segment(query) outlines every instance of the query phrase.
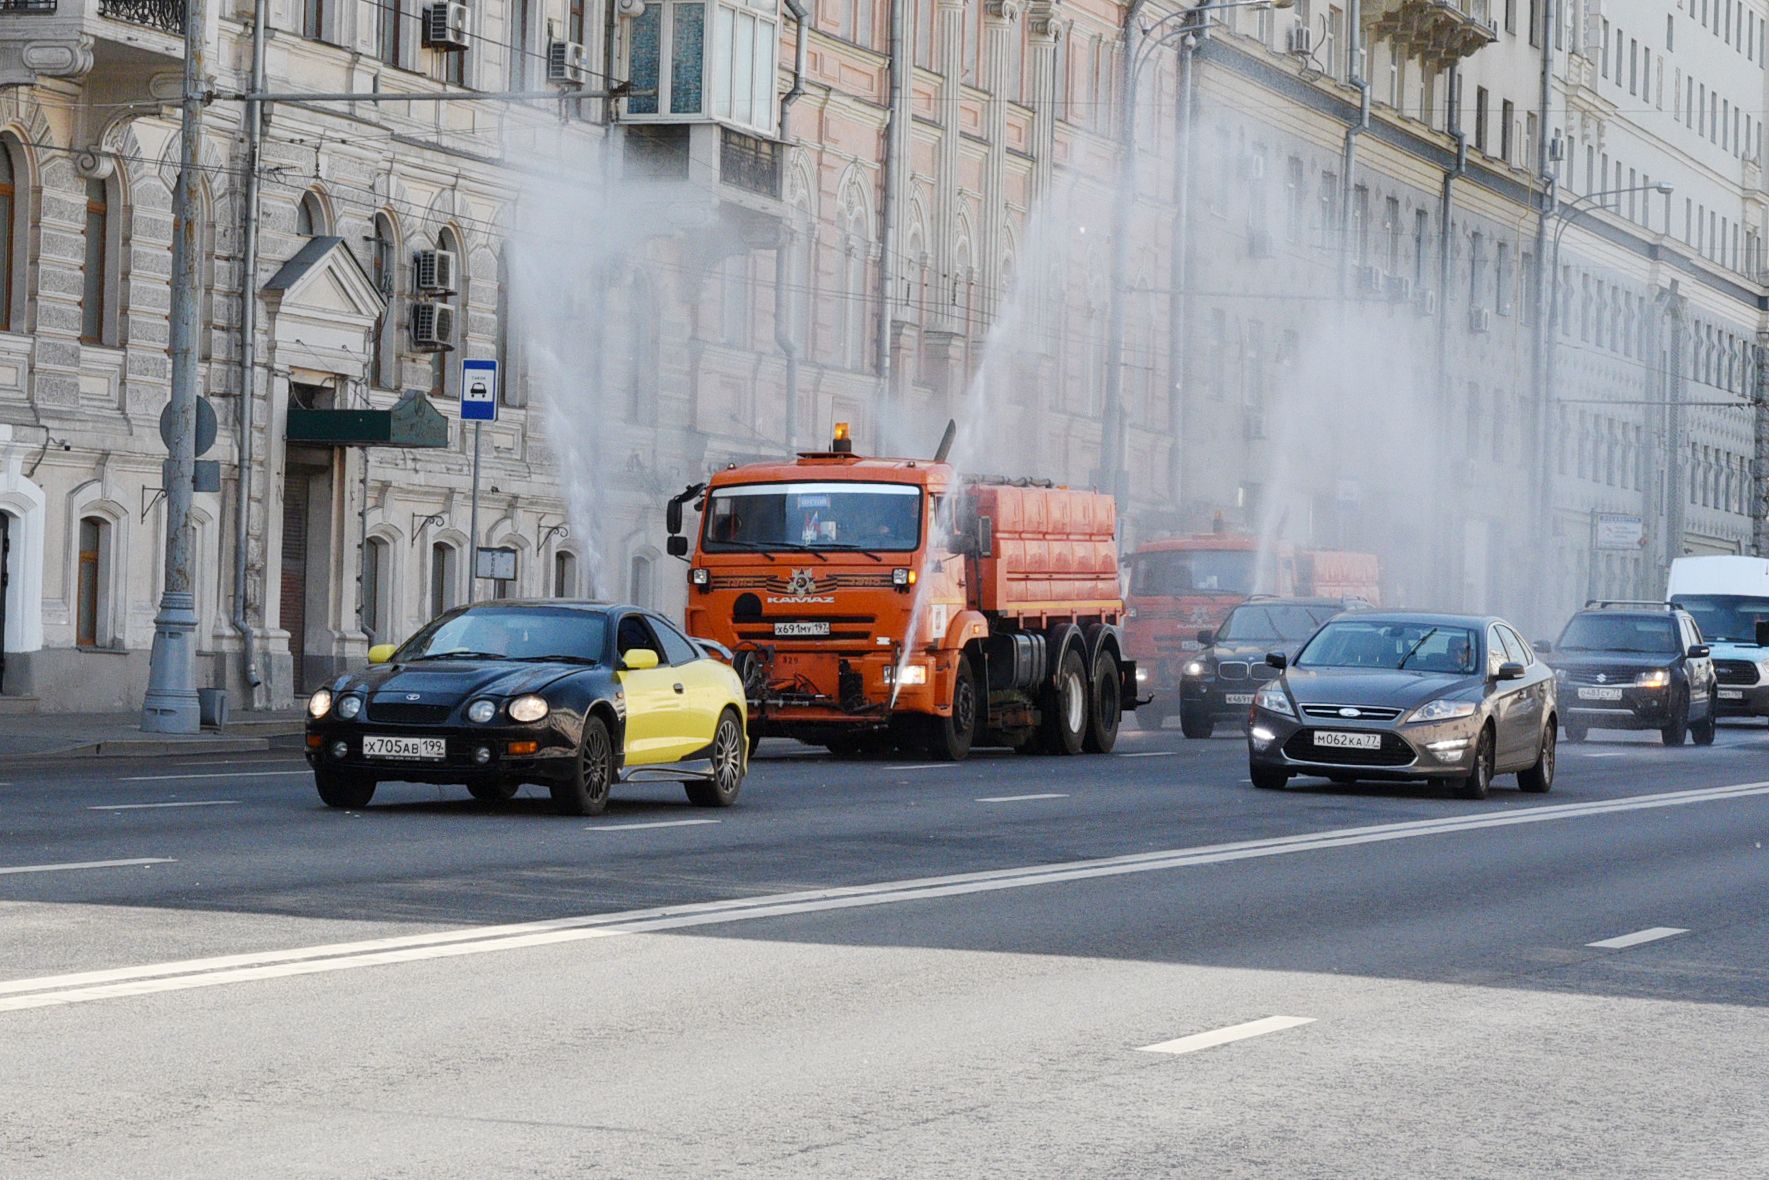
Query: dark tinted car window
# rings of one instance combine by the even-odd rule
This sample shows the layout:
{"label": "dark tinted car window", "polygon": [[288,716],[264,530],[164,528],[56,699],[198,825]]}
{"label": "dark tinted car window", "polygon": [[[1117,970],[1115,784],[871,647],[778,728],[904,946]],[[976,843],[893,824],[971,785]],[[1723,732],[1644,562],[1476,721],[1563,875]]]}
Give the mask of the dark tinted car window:
{"label": "dark tinted car window", "polygon": [[649,620],[662,646],[663,662],[673,666],[679,666],[704,658],[700,650],[665,621],[654,618]]}
{"label": "dark tinted car window", "polygon": [[642,616],[630,613],[622,618],[617,635],[617,645],[619,654],[623,657],[633,650],[649,650],[658,654],[661,661],[663,653],[648,624]]}
{"label": "dark tinted car window", "polygon": [[1712,641],[1755,644],[1755,627],[1758,621],[1769,619],[1769,599],[1726,595],[1706,595],[1702,596],[1678,596],[1677,600],[1695,620],[1702,634]]}
{"label": "dark tinted car window", "polygon": [[1599,651],[1653,654],[1673,654],[1680,649],[1677,631],[1669,615],[1645,617],[1590,612],[1575,615],[1562,633],[1559,648],[1568,651]]}
{"label": "dark tinted car window", "polygon": [[1268,605],[1244,605],[1235,609],[1224,622],[1218,636],[1220,640],[1253,642],[1278,640],[1299,641],[1306,639],[1327,619],[1338,612],[1331,607],[1272,604]]}
{"label": "dark tinted car window", "polygon": [[400,660],[449,658],[451,654],[531,659],[554,657],[591,660],[602,659],[607,618],[600,612],[577,609],[538,607],[502,607],[489,605],[467,609],[440,617],[412,638],[397,654]]}
{"label": "dark tinted car window", "polygon": [[1472,675],[1476,670],[1476,633],[1462,626],[1425,623],[1340,620],[1326,624],[1298,655],[1297,666],[1390,669]]}

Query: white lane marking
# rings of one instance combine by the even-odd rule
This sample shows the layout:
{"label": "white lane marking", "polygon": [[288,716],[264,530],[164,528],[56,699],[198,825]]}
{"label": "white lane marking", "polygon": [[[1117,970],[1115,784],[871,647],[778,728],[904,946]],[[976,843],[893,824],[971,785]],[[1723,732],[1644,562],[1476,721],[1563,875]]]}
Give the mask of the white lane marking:
{"label": "white lane marking", "polygon": [[998,803],[1069,798],[1068,794],[1054,793],[1041,793],[1037,794],[1030,794],[984,797],[978,798],[974,801],[981,803]]}
{"label": "white lane marking", "polygon": [[596,825],[587,826],[585,830],[596,831],[628,831],[717,824],[723,821],[715,819],[684,819],[682,820]]}
{"label": "white lane marking", "polygon": [[295,770],[243,771],[208,773],[168,774],[124,777],[115,781],[124,782],[176,781],[198,779],[267,777],[288,776],[311,776],[311,769]]}
{"label": "white lane marking", "polygon": [[487,953],[637,933],[694,928],[789,915],[860,908],[1223,863],[1420,837],[1769,795],[1769,781],[1594,802],[1534,807],[1519,811],[1407,822],[1095,859],[733,899],[692,905],[590,915],[508,925],[471,927],[379,939],[213,957],[0,982],[0,1012],[398,963]]}
{"label": "white lane marking", "polygon": [[1173,757],[1178,756],[1179,751],[1151,751],[1147,752],[1122,753],[1115,756],[1122,758],[1142,758]]}
{"label": "white lane marking", "polygon": [[218,806],[237,805],[239,800],[204,800],[202,801],[191,801],[89,806],[86,810],[101,811],[110,811]]}
{"label": "white lane marking", "polygon": [[1274,1016],[1142,1047],[1136,1051],[1178,1055],[1189,1053],[1312,1023],[1316,1018],[1285,1016]]}
{"label": "white lane marking", "polygon": [[1592,758],[1612,758],[1629,757],[1634,751],[1621,751],[1585,751],[1581,752],[1581,757]]}
{"label": "white lane marking", "polygon": [[72,862],[36,865],[12,866],[0,866],[0,875],[6,875],[89,869],[121,867],[176,863],[174,858],[135,858],[128,859],[86,862]]}
{"label": "white lane marking", "polygon": [[926,764],[904,765],[891,767],[891,769],[903,771],[917,771],[939,769],[945,768],[954,765],[953,763],[937,763],[935,764]]}
{"label": "white lane marking", "polygon": [[1661,927],[1655,927],[1628,934],[1586,944],[1587,947],[1605,949],[1623,949],[1688,933],[1688,929]]}

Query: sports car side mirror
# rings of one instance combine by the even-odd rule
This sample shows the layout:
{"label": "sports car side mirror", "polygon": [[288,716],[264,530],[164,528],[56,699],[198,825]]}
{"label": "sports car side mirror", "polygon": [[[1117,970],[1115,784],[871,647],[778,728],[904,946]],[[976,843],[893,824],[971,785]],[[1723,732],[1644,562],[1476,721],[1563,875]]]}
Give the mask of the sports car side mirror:
{"label": "sports car side mirror", "polygon": [[626,670],[648,670],[657,668],[661,662],[658,653],[649,649],[635,648],[624,654],[623,665]]}
{"label": "sports car side mirror", "polygon": [[389,644],[372,645],[367,654],[369,665],[377,665],[384,664],[390,661],[397,650],[396,645]]}

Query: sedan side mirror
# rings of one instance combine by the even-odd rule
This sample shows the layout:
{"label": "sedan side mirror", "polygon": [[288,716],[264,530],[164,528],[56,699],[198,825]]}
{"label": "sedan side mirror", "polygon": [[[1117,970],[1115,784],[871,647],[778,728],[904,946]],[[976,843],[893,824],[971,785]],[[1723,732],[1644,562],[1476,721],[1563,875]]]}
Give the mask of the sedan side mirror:
{"label": "sedan side mirror", "polygon": [[1289,660],[1287,655],[1282,652],[1271,652],[1266,655],[1265,660],[1266,665],[1281,671],[1288,667]]}
{"label": "sedan side mirror", "polygon": [[370,665],[379,665],[387,663],[391,660],[397,649],[396,645],[390,644],[382,644],[369,647],[367,658]]}
{"label": "sedan side mirror", "polygon": [[1495,678],[1500,681],[1511,681],[1523,679],[1527,671],[1523,664],[1513,661],[1506,661],[1499,665]]}
{"label": "sedan side mirror", "polygon": [[1694,659],[1708,658],[1711,654],[1711,650],[1709,646],[1700,644],[1689,647],[1686,654],[1687,658]]}
{"label": "sedan side mirror", "polygon": [[657,668],[661,662],[657,652],[649,649],[635,648],[624,654],[623,665],[626,670],[648,670]]}
{"label": "sedan side mirror", "polygon": [[1211,629],[1203,629],[1197,632],[1196,638],[1198,643],[1202,646],[1210,646],[1215,642],[1216,634],[1215,630]]}
{"label": "sedan side mirror", "polygon": [[1553,648],[1552,644],[1548,641],[1544,640],[1539,640],[1535,642],[1534,646],[1538,654],[1552,654]]}

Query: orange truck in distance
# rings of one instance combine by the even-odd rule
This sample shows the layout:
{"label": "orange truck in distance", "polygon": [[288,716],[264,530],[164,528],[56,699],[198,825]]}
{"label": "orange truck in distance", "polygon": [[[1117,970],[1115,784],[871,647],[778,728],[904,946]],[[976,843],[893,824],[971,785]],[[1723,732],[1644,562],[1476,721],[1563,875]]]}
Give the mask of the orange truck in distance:
{"label": "orange truck in distance", "polygon": [[669,509],[670,552],[688,557],[690,540],[681,535],[684,504],[697,506],[701,523],[692,544],[685,625],[691,634],[729,648],[747,689],[751,737],[780,736],[823,745],[840,755],[902,747],[943,760],[962,760],[974,744],[1003,745],[1055,754],[1110,751],[1124,711],[1134,708],[1135,671],[1123,647],[1114,501],[1107,495],[1027,480],[959,479],[944,458],[952,432],[935,461],[860,457],[839,425],[832,449],[787,461],[733,466],[677,496]]}

